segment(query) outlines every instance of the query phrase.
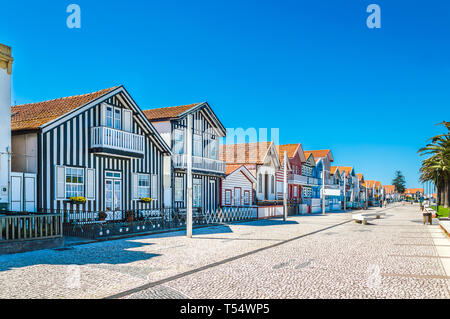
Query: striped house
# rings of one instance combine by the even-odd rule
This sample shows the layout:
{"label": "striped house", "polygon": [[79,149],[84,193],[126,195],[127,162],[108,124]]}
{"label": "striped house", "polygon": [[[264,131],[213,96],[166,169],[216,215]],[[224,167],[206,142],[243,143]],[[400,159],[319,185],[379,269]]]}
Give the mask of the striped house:
{"label": "striped house", "polygon": [[287,199],[290,200],[300,201],[302,197],[302,193],[303,187],[311,185],[317,185],[317,179],[309,176],[303,175],[303,166],[306,162],[305,155],[301,143],[296,144],[290,144],[280,145],[278,149],[281,166],[279,170],[276,173],[276,181],[277,185],[276,189],[277,195],[277,199],[283,199],[284,185],[284,153],[286,152],[288,161],[287,162],[287,178],[288,182]]}
{"label": "striped house", "polygon": [[166,195],[166,207],[186,208],[187,204],[187,135],[188,117],[192,117],[192,153],[193,191],[193,207],[208,210],[217,209],[220,205],[220,182],[225,176],[225,163],[219,160],[219,138],[226,136],[226,130],[207,102],[145,110],[144,114],[171,148],[173,155],[165,165],[164,191]]}
{"label": "striped house", "polygon": [[220,146],[220,157],[228,165],[244,165],[250,171],[252,175],[256,177],[255,192],[256,204],[264,203],[268,203],[276,201],[276,195],[275,174],[280,168],[280,161],[277,146],[272,142],[257,142],[253,143],[227,144]]}
{"label": "striped house", "polygon": [[[149,209],[162,207],[163,197],[162,187],[163,155],[170,155],[170,150],[122,85],[87,94],[62,98],[43,102],[12,106],[12,168],[13,172],[32,173],[37,174],[37,210],[65,210],[116,211],[132,209]],[[87,201],[83,204],[77,204],[69,199],[78,196],[84,197]],[[144,203],[140,199],[152,197],[151,203]]]}
{"label": "striped house", "polygon": [[245,165],[230,165],[226,164],[226,178],[222,182],[221,189],[222,197],[221,206],[234,206],[238,207],[243,206],[250,206],[254,204],[254,188],[256,183],[256,179],[252,173],[247,169]]}

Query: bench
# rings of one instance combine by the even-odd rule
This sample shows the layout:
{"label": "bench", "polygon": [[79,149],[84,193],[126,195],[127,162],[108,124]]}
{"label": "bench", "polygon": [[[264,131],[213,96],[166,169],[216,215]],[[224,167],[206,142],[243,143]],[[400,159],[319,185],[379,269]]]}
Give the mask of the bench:
{"label": "bench", "polygon": [[384,212],[368,212],[366,213],[353,214],[352,217],[355,221],[357,223],[363,224],[366,225],[368,221],[376,219],[378,219],[382,216],[386,216]]}

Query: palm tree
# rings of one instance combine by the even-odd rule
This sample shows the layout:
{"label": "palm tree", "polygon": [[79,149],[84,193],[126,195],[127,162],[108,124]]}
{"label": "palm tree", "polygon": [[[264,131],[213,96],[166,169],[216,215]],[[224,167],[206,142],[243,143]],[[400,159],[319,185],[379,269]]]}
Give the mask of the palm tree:
{"label": "palm tree", "polygon": [[420,169],[421,174],[420,179],[422,182],[433,181],[437,187],[438,205],[442,205],[449,208],[450,190],[450,122],[444,122],[437,124],[446,126],[448,132],[431,138],[431,142],[417,151],[423,156],[430,155],[430,157],[422,161],[422,166]]}

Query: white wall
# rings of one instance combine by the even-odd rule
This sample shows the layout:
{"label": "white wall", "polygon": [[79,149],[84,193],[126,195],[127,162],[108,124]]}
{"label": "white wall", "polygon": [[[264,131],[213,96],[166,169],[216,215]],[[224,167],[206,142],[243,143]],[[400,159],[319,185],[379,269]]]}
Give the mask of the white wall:
{"label": "white wall", "polygon": [[0,67],[0,143],[0,203],[9,203],[9,156],[8,154],[11,150],[11,114],[10,110],[11,104],[11,75],[7,73],[7,69]]}
{"label": "white wall", "polygon": [[225,178],[222,183],[222,206],[226,206],[225,195],[225,190],[231,190],[231,205],[234,206],[235,204],[235,195],[234,188],[239,187],[241,188],[241,206],[245,206],[244,201],[244,192],[249,190],[250,194],[250,205],[252,204],[253,192],[253,185],[247,177],[240,171],[236,171]]}
{"label": "white wall", "polygon": [[[256,195],[257,199],[261,201],[265,199],[264,197],[265,187],[265,175],[267,172],[268,176],[268,182],[269,184],[267,188],[268,192],[267,200],[275,200],[276,187],[275,183],[274,189],[274,193],[271,192],[271,180],[272,180],[271,176],[275,176],[276,171],[274,167],[265,165],[261,165],[257,167],[257,172],[256,179],[257,177],[256,190]],[[262,176],[262,189],[261,187],[262,192],[259,192],[259,174],[263,175]],[[275,182],[276,184],[276,180],[275,178]]]}

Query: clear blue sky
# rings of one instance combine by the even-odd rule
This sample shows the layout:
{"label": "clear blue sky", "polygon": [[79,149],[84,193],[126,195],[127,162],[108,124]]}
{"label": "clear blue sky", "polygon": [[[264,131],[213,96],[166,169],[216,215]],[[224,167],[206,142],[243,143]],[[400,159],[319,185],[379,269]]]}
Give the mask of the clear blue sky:
{"label": "clear blue sky", "polygon": [[[122,83],[143,109],[205,101],[210,103],[226,127],[279,127],[281,143],[302,143],[305,149],[331,148],[338,165],[352,165],[368,179],[376,179],[385,184],[391,183],[394,171],[400,169],[405,173],[408,187],[419,187],[418,174],[421,159],[415,152],[429,137],[441,131],[433,124],[450,118],[450,1],[343,0],[299,1],[230,0],[224,1],[114,1],[60,0],[56,1],[3,1],[0,23],[0,42],[12,46],[15,60],[13,74],[13,102],[19,104],[90,92]],[[66,28],[66,8],[71,2],[80,5],[82,12],[82,26],[80,30]],[[366,6],[375,2],[381,6],[382,28],[377,30],[366,28]]]}

